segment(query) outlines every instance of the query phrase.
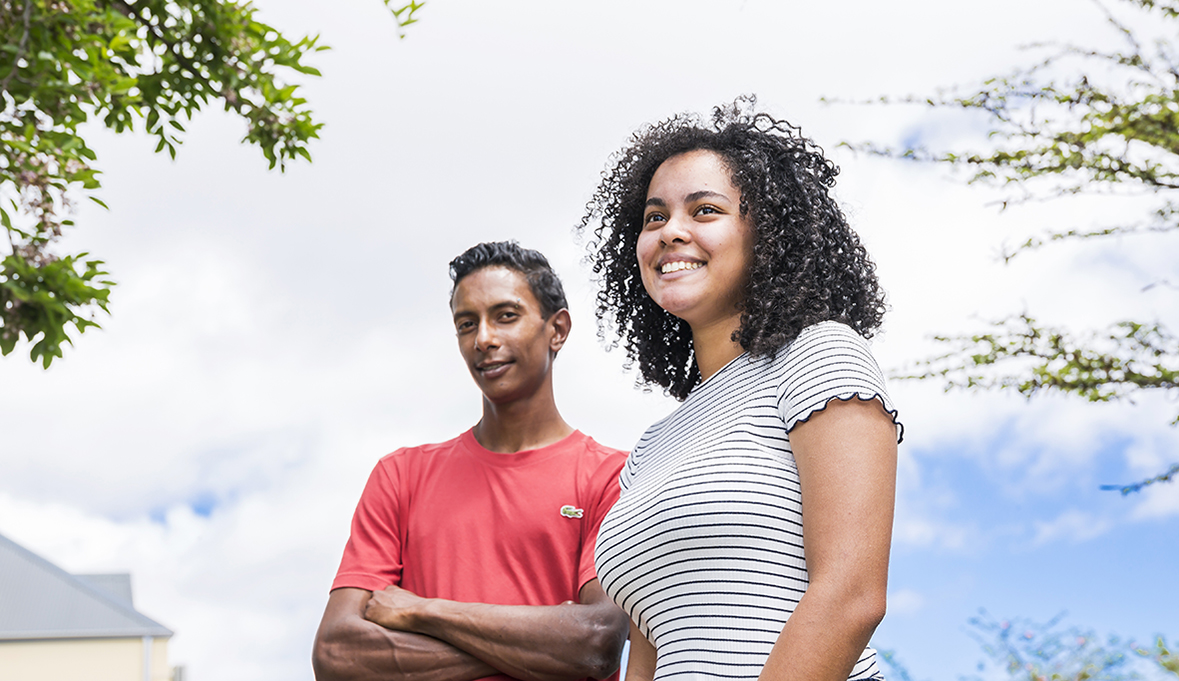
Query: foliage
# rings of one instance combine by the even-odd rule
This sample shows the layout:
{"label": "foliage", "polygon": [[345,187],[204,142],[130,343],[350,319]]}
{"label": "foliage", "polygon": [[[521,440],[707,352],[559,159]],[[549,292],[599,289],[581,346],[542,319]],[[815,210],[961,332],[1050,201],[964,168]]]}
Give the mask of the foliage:
{"label": "foliage", "polygon": [[[1127,666],[1129,649],[1116,637],[1111,636],[1104,642],[1092,632],[1075,629],[1057,630],[1059,616],[1044,625],[1024,620],[995,622],[984,613],[969,622],[974,628],[973,635],[978,641],[992,668],[1003,669],[1011,678],[1023,678],[1029,681],[1059,681],[1070,680],[1115,681],[1136,676]],[[980,672],[986,671],[987,662],[982,662]]]}
{"label": "foliage", "polygon": [[1064,330],[1043,326],[1026,314],[1019,314],[994,323],[990,332],[967,336],[934,336],[935,340],[951,346],[950,352],[922,362],[923,371],[900,378],[940,378],[951,388],[1013,389],[1029,398],[1043,390],[1075,394],[1094,402],[1105,402],[1129,397],[1142,390],[1171,390],[1179,387],[1179,356],[1174,351],[1178,340],[1160,325],[1125,321],[1117,323],[1107,331],[1079,336]]}
{"label": "foliage", "polygon": [[399,32],[399,38],[404,39],[406,35],[405,28],[410,25],[417,22],[419,20],[413,15],[425,5],[425,1],[421,2],[411,1],[410,3],[400,7],[394,7],[395,0],[383,0],[384,4],[392,13],[397,23]]}
{"label": "foliage", "polygon": [[[1067,240],[1100,240],[1113,236],[1156,235],[1179,230],[1179,44],[1173,40],[1179,27],[1179,0],[1120,0],[1135,16],[1120,19],[1104,5],[1098,4],[1122,46],[1110,51],[1047,42],[1032,47],[1048,56],[1007,76],[992,78],[970,93],[942,92],[930,97],[880,98],[881,103],[905,103],[982,113],[989,123],[991,143],[988,151],[933,151],[920,147],[895,149],[870,143],[849,146],[872,154],[945,164],[970,171],[969,181],[992,183],[1008,191],[1002,207],[1030,200],[1064,198],[1083,193],[1119,195],[1148,201],[1145,212],[1116,223],[1090,227],[1064,226],[1030,238],[1004,253],[1005,262],[1030,250]],[[1127,398],[1144,390],[1175,393],[1179,356],[1179,339],[1158,321],[1122,321],[1103,331],[1074,334],[1042,326],[1027,313],[993,321],[988,332],[973,335],[936,337],[949,351],[920,363],[908,378],[942,378],[947,389],[1014,389],[1029,398],[1044,390],[1076,394],[1095,402]],[[1156,28],[1162,37],[1146,42],[1142,26]],[[1145,484],[1111,487],[1134,492]],[[1166,473],[1153,481],[1170,480]]]}
{"label": "foliage", "polygon": [[[104,205],[94,193],[101,187],[95,154],[85,141],[83,125],[95,121],[120,134],[138,127],[158,141],[155,151],[175,155],[186,120],[213,101],[246,121],[244,141],[258,146],[271,168],[283,169],[290,160],[311,158],[307,146],[321,128],[295,86],[282,79],[285,74],[320,75],[304,58],[324,48],[313,35],[292,41],[258,19],[251,3],[231,0],[0,0],[0,215],[11,252],[0,261],[0,353],[12,353],[21,335],[32,344],[30,356],[47,367],[69,341],[68,324],[80,331],[96,325],[94,314],[107,311],[112,285],[100,262],[83,254],[59,256],[53,247],[72,221],[67,217],[80,196]],[[401,28],[418,20],[414,16],[422,2],[395,8],[385,0]]]}
{"label": "foliage", "polygon": [[[1038,623],[1025,619],[996,621],[985,612],[969,620],[970,634],[979,644],[985,658],[978,666],[978,676],[963,677],[963,681],[993,680],[1002,674],[1013,681],[1128,681],[1141,679],[1162,681],[1179,675],[1179,658],[1169,650],[1163,637],[1158,637],[1153,647],[1145,647],[1110,636],[1103,640],[1093,632],[1073,627],[1061,627],[1061,615],[1046,623]],[[881,655],[885,663],[901,681],[913,681],[910,674],[892,651],[882,651]]]}
{"label": "foliage", "polygon": [[1146,648],[1133,646],[1134,652],[1142,657],[1151,659],[1161,668],[1176,676],[1179,676],[1179,655],[1169,650],[1166,640],[1161,636],[1157,638],[1153,648]]}

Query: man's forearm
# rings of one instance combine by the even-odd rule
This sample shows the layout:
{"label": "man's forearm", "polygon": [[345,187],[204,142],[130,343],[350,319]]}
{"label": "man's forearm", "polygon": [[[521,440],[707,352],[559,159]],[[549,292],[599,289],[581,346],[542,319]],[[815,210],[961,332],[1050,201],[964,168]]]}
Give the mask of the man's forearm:
{"label": "man's forearm", "polygon": [[592,584],[594,589],[588,603],[547,606],[512,606],[457,602],[441,599],[421,599],[402,591],[394,593],[389,601],[393,608],[370,609],[368,617],[377,623],[439,639],[487,663],[504,673],[525,681],[564,681],[586,677],[605,678],[617,669],[627,630],[627,617],[605,598],[595,580]]}
{"label": "man's forearm", "polygon": [[389,630],[362,618],[363,606],[370,596],[369,592],[357,590],[340,590],[332,594],[327,613],[316,637],[313,655],[313,665],[317,681],[471,681],[498,673],[493,667],[443,641],[422,634]]}
{"label": "man's forearm", "polygon": [[618,667],[618,653],[607,653],[614,648],[601,639],[611,634],[582,611],[590,606],[570,605],[548,606],[507,606],[458,603],[451,601],[431,601],[422,618],[421,632],[441,639],[488,662],[514,677],[528,681],[560,681],[585,677],[604,678]]}

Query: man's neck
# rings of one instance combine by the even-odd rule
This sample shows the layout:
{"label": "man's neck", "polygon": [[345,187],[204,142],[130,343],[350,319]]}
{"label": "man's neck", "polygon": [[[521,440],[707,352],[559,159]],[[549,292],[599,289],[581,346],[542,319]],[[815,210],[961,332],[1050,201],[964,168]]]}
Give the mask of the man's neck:
{"label": "man's neck", "polygon": [[510,453],[541,448],[556,443],[574,432],[573,428],[564,421],[556,407],[552,394],[548,392],[536,395],[531,399],[502,404],[491,403],[485,398],[483,402],[483,417],[473,430],[474,437],[485,448],[496,453]]}

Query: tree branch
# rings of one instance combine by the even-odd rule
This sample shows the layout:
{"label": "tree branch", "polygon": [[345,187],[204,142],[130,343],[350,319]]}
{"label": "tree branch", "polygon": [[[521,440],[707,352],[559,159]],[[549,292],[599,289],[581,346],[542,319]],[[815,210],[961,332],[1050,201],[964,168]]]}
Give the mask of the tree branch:
{"label": "tree branch", "polygon": [[1150,325],[1128,321],[1115,324],[1103,333],[1075,337],[1062,330],[1042,326],[1025,313],[990,323],[993,331],[973,335],[937,336],[933,339],[948,346],[950,352],[914,363],[912,371],[893,372],[892,377],[901,380],[936,378],[944,381],[944,389],[1013,389],[1028,398],[1042,391],[1072,394],[1098,403],[1124,398],[1143,390],[1179,390],[1179,340],[1158,324]]}
{"label": "tree branch", "polygon": [[1100,489],[1104,491],[1118,491],[1124,496],[1137,492],[1150,485],[1161,482],[1169,482],[1174,478],[1179,475],[1179,463],[1171,465],[1167,470],[1160,474],[1142,481],[1125,485],[1101,485]]}
{"label": "tree branch", "polygon": [[33,5],[33,0],[25,0],[23,15],[23,33],[18,45],[18,47],[13,59],[13,67],[9,73],[0,84],[0,92],[7,93],[11,81],[19,71],[19,63],[27,53],[27,45],[31,30],[31,16]]}
{"label": "tree branch", "polygon": [[1071,229],[1066,231],[1050,232],[1042,236],[1034,236],[1029,238],[1024,242],[1010,249],[1004,247],[1001,256],[1005,265],[1025,251],[1038,249],[1051,242],[1069,239],[1078,239],[1097,238],[1111,236],[1124,236],[1165,233],[1179,229],[1179,223],[1172,224],[1145,224],[1118,226],[1093,230]]}

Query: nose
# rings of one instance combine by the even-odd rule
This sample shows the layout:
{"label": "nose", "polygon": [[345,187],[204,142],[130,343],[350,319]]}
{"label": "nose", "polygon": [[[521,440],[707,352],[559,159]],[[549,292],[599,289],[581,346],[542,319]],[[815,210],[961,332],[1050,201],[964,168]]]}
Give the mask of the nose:
{"label": "nose", "polygon": [[478,326],[475,337],[475,349],[481,352],[485,352],[493,348],[498,347],[498,343],[495,332],[494,326],[486,321],[481,321]]}
{"label": "nose", "polygon": [[660,242],[664,245],[669,245],[675,243],[686,243],[691,241],[691,233],[687,226],[687,221],[679,216],[672,215],[665,221],[660,229]]}

